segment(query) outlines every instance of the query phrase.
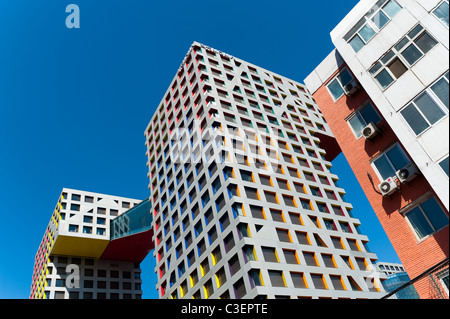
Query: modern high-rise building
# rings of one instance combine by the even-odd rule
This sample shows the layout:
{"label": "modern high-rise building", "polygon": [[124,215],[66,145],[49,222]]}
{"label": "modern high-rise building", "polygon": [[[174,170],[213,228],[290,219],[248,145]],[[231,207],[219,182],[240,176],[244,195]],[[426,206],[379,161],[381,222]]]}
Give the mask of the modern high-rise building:
{"label": "modern high-rise building", "polygon": [[143,201],[132,199],[64,188],[59,198],[36,255],[32,280],[30,299],[140,299],[142,295],[140,263],[152,248],[152,236],[150,206],[149,200]]}
{"label": "modern high-rise building", "polygon": [[344,200],[345,190],[338,185],[338,176],[330,171],[332,160],[339,149],[330,130],[314,100],[302,84],[194,41],[145,131],[150,197],[152,208],[157,280],[157,288],[160,298],[232,298],[379,298],[383,296],[382,280],[386,277],[375,270],[373,263],[378,259],[367,247],[369,239],[359,231],[360,222],[352,213],[353,206]]}
{"label": "modern high-rise building", "polygon": [[[336,49],[306,78],[305,83],[317,102],[333,133],[411,279],[422,274],[435,265],[447,260],[447,270],[440,273],[443,290],[448,291],[449,223],[448,210],[449,202],[449,0],[361,0],[330,34]],[[428,275],[414,285],[422,298],[432,298],[432,278]]]}

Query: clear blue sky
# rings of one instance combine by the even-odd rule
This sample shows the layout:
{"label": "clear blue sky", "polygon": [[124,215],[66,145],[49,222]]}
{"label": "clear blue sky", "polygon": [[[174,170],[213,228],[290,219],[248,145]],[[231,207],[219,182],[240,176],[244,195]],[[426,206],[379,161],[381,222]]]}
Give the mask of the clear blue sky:
{"label": "clear blue sky", "polygon": [[[200,42],[300,82],[322,61],[333,48],[328,34],[355,4],[356,0],[335,1],[262,0],[228,1],[204,0],[190,1],[118,0],[0,0],[0,229],[1,239],[0,270],[0,298],[28,298],[35,254],[58,198],[63,187],[142,199],[148,197],[144,130],[192,42]],[[344,159],[342,155],[335,161],[333,171],[342,177],[340,183],[347,191],[346,200],[354,204],[353,214],[362,221],[362,230],[371,240],[369,246],[381,260],[395,262],[399,260]],[[155,298],[154,262],[151,253],[142,265],[144,298]],[[65,7],[71,3],[79,5],[81,12],[81,29],[67,29]]]}

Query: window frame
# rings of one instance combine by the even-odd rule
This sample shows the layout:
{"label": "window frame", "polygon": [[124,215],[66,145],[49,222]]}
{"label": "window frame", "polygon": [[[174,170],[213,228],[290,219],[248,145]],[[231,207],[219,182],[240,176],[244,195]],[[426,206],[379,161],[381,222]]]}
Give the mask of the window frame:
{"label": "window frame", "polygon": [[[410,131],[417,137],[419,137],[425,133],[433,127],[437,125],[446,118],[449,114],[449,110],[439,97],[433,90],[433,86],[442,80],[447,81],[447,83],[450,83],[449,78],[449,72],[447,71],[444,75],[440,77],[434,82],[416,96],[414,98],[398,111],[402,119],[407,126]],[[418,106],[415,101],[419,98],[426,94],[427,94],[440,110],[445,114],[433,124],[431,124],[427,117],[423,113]],[[412,105],[415,109],[422,117],[429,126],[423,130],[419,133],[416,133],[414,129],[406,119],[402,113],[404,111]]]}
{"label": "window frame", "polygon": [[[450,225],[446,225],[438,229],[436,229],[425,212],[421,205],[427,202],[432,199],[434,199],[439,207],[441,208],[441,212],[449,219],[449,214],[448,216],[445,209],[436,197],[429,193],[428,193],[406,207],[400,210],[401,213],[411,230],[418,243],[420,243],[435,235],[435,234],[449,226]],[[414,228],[414,227],[409,218],[407,214],[411,212],[418,207],[421,213],[425,219],[429,226],[433,231],[421,238]]]}
{"label": "window frame", "polygon": [[[389,50],[378,59],[367,71],[377,84],[382,91],[385,91],[389,88],[403,75],[410,70],[432,50],[440,43],[431,35],[431,33],[419,23],[410,30]],[[435,43],[426,53],[414,42],[426,33]],[[410,46],[414,46],[422,55],[412,63],[407,60],[403,54]],[[390,68],[396,59],[400,61],[407,70],[397,77]],[[385,86],[383,86],[377,78],[382,72],[387,72],[392,79],[390,83]],[[411,33],[417,29],[420,25],[421,29],[411,37]],[[399,45],[405,40],[407,40],[400,48]]]}
{"label": "window frame", "polygon": [[432,13],[440,22],[441,23],[448,28],[449,28],[449,26],[448,22],[446,23],[439,17],[437,16],[435,12],[436,12],[438,8],[440,8],[444,3],[448,3],[446,4],[449,5],[449,0],[444,0],[440,2],[432,11]]}
{"label": "window frame", "polygon": [[[351,47],[356,54],[364,47],[384,28],[389,24],[392,20],[403,8],[396,0],[383,0],[378,2],[383,4],[380,4],[377,3],[362,19],[358,21],[352,29],[345,35],[344,39]],[[392,17],[386,12],[384,8],[392,1],[395,2],[400,8]],[[381,11],[388,20],[383,26],[379,27],[373,20],[376,15],[380,13]],[[373,36],[370,37],[370,39],[366,40],[359,34],[366,26],[369,26],[374,32]],[[363,46],[357,50],[356,50],[351,43],[357,36],[363,44]]]}
{"label": "window frame", "polygon": [[436,276],[439,280],[439,282],[443,288],[447,295],[448,296],[450,296],[449,291],[449,287],[445,284],[444,279],[444,278],[449,276],[449,270],[448,268],[444,270],[443,270],[436,275]]}
{"label": "window frame", "polygon": [[358,136],[350,122],[353,119],[357,116],[360,115],[363,120],[366,124],[363,126],[365,127],[371,123],[367,123],[367,120],[362,116],[361,111],[365,109],[366,107],[371,106],[372,108],[379,118],[379,121],[375,122],[374,123],[374,124],[378,124],[382,122],[383,120],[382,116],[380,114],[374,105],[369,99],[368,101],[364,102],[360,107],[349,116],[346,119],[346,121],[357,140],[359,140],[363,138],[362,129],[361,131],[359,136]]}
{"label": "window frame", "polygon": [[[343,67],[343,68],[339,70],[337,74],[326,84],[326,87],[330,95],[335,103],[337,101],[345,95],[345,92],[344,87],[350,83],[351,81],[355,81],[355,77],[354,76],[347,67]],[[329,87],[331,84],[335,82],[336,80],[342,90],[342,94],[340,96],[336,97],[334,95],[331,91]],[[345,84],[343,84],[340,78],[341,75],[345,73],[346,72],[349,74],[352,79]]]}
{"label": "window frame", "polygon": [[449,160],[449,155],[447,155],[441,159],[438,163],[439,166],[441,170],[447,177],[447,179],[449,179],[449,175],[444,169],[442,165],[443,162],[447,160],[448,162]]}
{"label": "window frame", "polygon": [[[400,152],[406,160],[410,163],[412,163],[412,159],[408,156],[403,148],[399,143],[395,143],[386,149],[374,158],[370,160],[370,164],[379,179],[381,183],[385,181],[382,176],[375,164],[375,162],[384,156],[387,160],[389,165],[390,165],[394,172],[394,175],[396,171],[397,171],[391,160],[386,154],[397,146],[400,151]],[[397,180],[397,176],[393,175],[395,176],[389,176]]]}

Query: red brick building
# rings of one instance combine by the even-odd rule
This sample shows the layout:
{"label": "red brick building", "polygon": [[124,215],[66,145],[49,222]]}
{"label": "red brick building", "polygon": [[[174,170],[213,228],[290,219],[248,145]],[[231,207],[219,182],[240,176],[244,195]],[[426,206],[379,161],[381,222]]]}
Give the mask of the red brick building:
{"label": "red brick building", "polygon": [[[420,171],[414,161],[382,113],[336,50],[326,58],[316,71],[323,82],[320,86],[309,78],[306,82],[352,169],[411,279],[415,278],[431,267],[449,257],[449,240],[448,211],[435,192],[428,181]],[[422,299],[446,297],[441,291],[447,292],[444,282],[448,272],[448,267],[437,278],[426,276],[414,285]],[[394,174],[402,167],[414,167],[414,177],[403,180]],[[394,175],[390,182],[394,190],[383,193],[380,187],[385,177]],[[337,82],[343,88],[342,93],[332,88]],[[393,166],[390,175],[388,165]]]}

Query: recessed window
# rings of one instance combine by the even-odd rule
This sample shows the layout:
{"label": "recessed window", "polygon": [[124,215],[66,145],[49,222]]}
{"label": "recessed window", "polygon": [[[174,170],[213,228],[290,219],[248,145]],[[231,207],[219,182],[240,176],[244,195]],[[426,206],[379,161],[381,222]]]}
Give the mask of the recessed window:
{"label": "recessed window", "polygon": [[261,247],[265,261],[268,262],[274,262],[278,263],[279,262],[277,254],[275,248],[269,247]]}
{"label": "recessed window", "polygon": [[404,153],[398,144],[396,144],[388,150],[379,156],[372,163],[372,165],[378,174],[382,181],[386,180],[391,177],[395,177],[398,170],[400,170],[410,163],[410,161]]}
{"label": "recessed window", "polygon": [[321,274],[311,274],[311,278],[313,282],[315,289],[327,289],[327,288],[326,284],[324,280],[324,276]]}
{"label": "recessed window", "polygon": [[341,276],[337,275],[330,275],[330,278],[332,283],[335,290],[346,290]]}
{"label": "recessed window", "polygon": [[284,255],[287,263],[290,264],[299,264],[299,263],[296,251],[294,250],[283,250]]}
{"label": "recessed window", "polygon": [[283,215],[282,211],[272,209],[270,210],[272,218],[272,219],[277,222],[281,222],[284,223],[285,221],[283,217]]}
{"label": "recessed window", "polygon": [[434,197],[433,197],[418,205],[406,213],[405,216],[411,225],[415,233],[420,240],[427,236],[447,226],[449,222],[448,215],[447,215]]}
{"label": "recessed window", "polygon": [[327,86],[328,90],[336,102],[340,97],[344,95],[344,87],[348,84],[353,80],[353,78],[349,71],[345,68],[340,72],[341,73],[334,78]]}
{"label": "recessed window", "polygon": [[94,197],[90,196],[85,196],[85,202],[89,203],[93,203],[94,201]]}
{"label": "recessed window", "polygon": [[69,225],[68,231],[71,232],[78,232],[78,225]]}
{"label": "recessed window", "polygon": [[92,216],[84,216],[83,218],[83,222],[86,223],[92,223],[93,221],[93,220]]}
{"label": "recessed window", "polygon": [[286,285],[282,271],[273,270],[269,270],[268,272],[271,283],[273,287],[286,287]]}
{"label": "recessed window", "polygon": [[259,286],[263,286],[261,276],[261,271],[258,269],[253,269],[251,270],[250,270],[248,274],[249,274],[250,283],[252,287]]}
{"label": "recessed window", "polygon": [[291,272],[291,278],[295,288],[308,288],[305,278],[303,273],[297,273]]}
{"label": "recessed window", "polygon": [[243,181],[245,181],[253,183],[254,182],[253,177],[253,176],[252,172],[248,171],[240,170],[241,177]]}
{"label": "recessed window", "polygon": [[373,123],[377,124],[381,121],[381,117],[380,117],[371,103],[369,102],[358,110],[350,117],[348,121],[353,131],[358,138],[362,136],[362,131],[368,124]]}
{"label": "recessed window", "polygon": [[233,286],[233,287],[235,294],[236,299],[242,299],[247,294],[244,282],[242,278],[241,277]]}
{"label": "recessed window", "polygon": [[261,207],[251,205],[250,207],[251,213],[254,218],[265,219],[266,219],[264,213],[263,208]]}
{"label": "recessed window", "polygon": [[308,237],[307,233],[303,232],[296,232],[297,239],[300,244],[303,245],[311,245],[311,244]]}
{"label": "recessed window", "polygon": [[316,258],[315,253],[311,252],[303,252],[304,257],[307,265],[310,266],[319,266],[319,265]]}
{"label": "recessed window", "polygon": [[282,229],[278,229],[276,230],[278,237],[278,239],[282,242],[292,242],[291,237],[290,239],[289,231],[287,230]]}

